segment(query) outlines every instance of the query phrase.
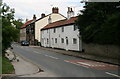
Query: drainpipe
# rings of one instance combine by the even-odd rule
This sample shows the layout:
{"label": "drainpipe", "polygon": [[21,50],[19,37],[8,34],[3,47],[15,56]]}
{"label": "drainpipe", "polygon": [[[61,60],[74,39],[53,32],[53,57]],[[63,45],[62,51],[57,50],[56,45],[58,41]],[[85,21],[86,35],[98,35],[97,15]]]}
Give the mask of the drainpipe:
{"label": "drainpipe", "polygon": [[79,51],[82,51],[82,37],[80,32],[80,28],[79,31],[79,36],[78,34],[79,40]]}

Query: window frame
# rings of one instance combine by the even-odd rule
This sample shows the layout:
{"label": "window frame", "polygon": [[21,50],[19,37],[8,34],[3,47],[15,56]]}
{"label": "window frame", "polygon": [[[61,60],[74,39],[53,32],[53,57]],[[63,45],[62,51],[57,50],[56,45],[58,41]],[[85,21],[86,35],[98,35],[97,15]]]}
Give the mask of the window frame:
{"label": "window frame", "polygon": [[75,38],[73,38],[73,44],[77,44],[77,39]]}
{"label": "window frame", "polygon": [[64,43],[64,38],[61,38],[61,43]]}

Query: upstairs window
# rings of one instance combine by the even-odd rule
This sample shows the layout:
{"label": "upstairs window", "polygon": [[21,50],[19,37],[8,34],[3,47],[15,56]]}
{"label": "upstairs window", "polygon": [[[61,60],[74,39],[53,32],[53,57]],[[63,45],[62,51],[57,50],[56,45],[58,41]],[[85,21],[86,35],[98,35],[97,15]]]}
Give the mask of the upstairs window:
{"label": "upstairs window", "polygon": [[54,34],[56,32],[56,28],[54,28],[53,30]]}
{"label": "upstairs window", "polygon": [[26,33],[28,34],[29,33],[29,29],[26,29]]}
{"label": "upstairs window", "polygon": [[77,25],[74,25],[73,28],[74,31],[78,29]]}
{"label": "upstairs window", "polygon": [[62,27],[62,32],[64,32],[64,27]]}

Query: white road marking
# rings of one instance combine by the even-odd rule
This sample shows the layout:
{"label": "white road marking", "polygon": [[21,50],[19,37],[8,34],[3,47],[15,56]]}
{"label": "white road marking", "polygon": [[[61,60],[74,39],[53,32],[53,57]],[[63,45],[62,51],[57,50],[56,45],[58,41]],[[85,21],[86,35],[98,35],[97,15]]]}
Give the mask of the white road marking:
{"label": "white road marking", "polygon": [[119,75],[113,74],[109,72],[105,72],[106,74],[111,75],[116,77],[120,77]]}
{"label": "white road marking", "polygon": [[48,55],[44,55],[46,56],[54,59],[59,59],[59,58],[52,56]]}
{"label": "white road marking", "polygon": [[35,51],[34,50],[35,53],[40,54],[42,53]]}
{"label": "white road marking", "polygon": [[48,57],[50,55],[44,55]]}
{"label": "white road marking", "polygon": [[91,66],[93,66],[87,63],[81,62],[77,62],[77,63],[85,65]]}
{"label": "white road marking", "polygon": [[58,58],[51,56],[48,57],[55,59],[59,59]]}
{"label": "white road marking", "polygon": [[87,68],[88,68],[90,67],[85,66],[75,63],[65,60],[63,61],[73,64],[80,66]]}

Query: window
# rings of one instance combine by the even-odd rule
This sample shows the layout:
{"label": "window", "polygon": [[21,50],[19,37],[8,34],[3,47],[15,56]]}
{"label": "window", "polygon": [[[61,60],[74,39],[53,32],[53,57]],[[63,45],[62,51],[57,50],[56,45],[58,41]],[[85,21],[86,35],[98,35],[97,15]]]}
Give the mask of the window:
{"label": "window", "polygon": [[47,39],[47,45],[48,43],[48,37]]}
{"label": "window", "polygon": [[56,28],[54,28],[54,34],[56,32]]}
{"label": "window", "polygon": [[74,28],[74,31],[78,29],[78,28],[75,24],[73,28]]}
{"label": "window", "polygon": [[28,34],[29,33],[29,29],[26,29],[26,33]]}
{"label": "window", "polygon": [[57,43],[57,38],[55,38],[55,43]]}
{"label": "window", "polygon": [[64,32],[64,27],[62,27],[62,32]]}
{"label": "window", "polygon": [[61,43],[64,43],[64,39],[62,37],[61,39]]}
{"label": "window", "polygon": [[77,39],[75,38],[73,38],[73,44],[77,44]]}
{"label": "window", "polygon": [[66,45],[68,45],[68,37],[66,37]]}

